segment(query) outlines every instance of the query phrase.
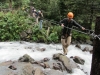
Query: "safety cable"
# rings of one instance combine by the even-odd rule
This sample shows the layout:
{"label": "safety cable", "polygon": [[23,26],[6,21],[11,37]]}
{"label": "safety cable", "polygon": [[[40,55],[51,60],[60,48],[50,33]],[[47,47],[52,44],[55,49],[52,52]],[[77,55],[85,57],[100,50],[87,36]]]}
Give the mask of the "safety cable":
{"label": "safety cable", "polygon": [[[89,33],[84,32],[71,28],[64,26],[66,28],[77,31],[78,32],[89,35],[95,38],[98,38],[100,41],[100,35],[96,35],[94,31],[92,30],[87,29],[83,30],[88,32]],[[74,25],[73,27],[75,27]],[[76,28],[77,28],[77,27],[76,26]]]}
{"label": "safety cable", "polygon": [[[72,28],[68,28],[70,27],[63,26],[66,28],[77,31],[78,32],[85,34],[90,34],[90,31],[87,29],[83,30],[85,31],[89,31],[89,33],[84,32],[74,29],[73,28],[77,28],[78,27],[72,26],[74,27]],[[91,30],[91,32],[95,32],[93,31]]]}
{"label": "safety cable", "polygon": [[[100,34],[98,35],[95,34],[94,30],[85,29],[84,31],[85,31],[85,32],[78,30],[64,26],[64,27],[69,29],[74,30],[81,33],[86,34],[93,37],[96,39],[97,37],[100,41]],[[51,23],[53,23],[59,25],[59,23],[55,21],[51,21]],[[43,19],[49,21],[51,20],[45,19]],[[74,26],[72,27],[76,28],[78,27]],[[87,32],[88,33],[86,33],[86,32]]]}

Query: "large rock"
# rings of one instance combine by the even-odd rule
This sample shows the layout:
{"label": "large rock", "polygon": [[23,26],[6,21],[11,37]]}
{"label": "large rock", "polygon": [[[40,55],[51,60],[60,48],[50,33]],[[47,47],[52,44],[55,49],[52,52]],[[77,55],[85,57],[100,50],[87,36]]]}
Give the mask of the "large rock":
{"label": "large rock", "polygon": [[[7,62],[0,63],[0,75],[33,75],[32,70],[33,72],[34,68],[31,63],[20,62],[14,61],[16,62],[9,61]],[[17,69],[13,69],[10,67],[13,67]]]}
{"label": "large rock", "polygon": [[56,54],[54,54],[53,57],[53,59],[59,59],[61,61],[68,73],[72,73],[72,69],[70,63],[70,61],[68,57],[60,53]]}
{"label": "large rock", "polygon": [[77,56],[74,56],[73,59],[75,62],[80,64],[84,65],[85,61],[85,60]]}
{"label": "large rock", "polygon": [[43,71],[39,68],[36,68],[35,71],[34,75],[44,75]]}
{"label": "large rock", "polygon": [[34,63],[34,59],[32,58],[27,54],[24,55],[17,60],[20,62],[27,62]]}
{"label": "large rock", "polygon": [[21,38],[23,38],[27,37],[27,33],[23,31],[23,32],[20,33]]}
{"label": "large rock", "polygon": [[49,70],[47,69],[44,71],[45,75],[64,75],[63,72],[62,72],[58,70],[51,70],[53,69]]}
{"label": "large rock", "polygon": [[40,61],[33,61],[35,60],[30,57],[30,56],[26,54],[21,57],[20,57],[18,61],[9,61],[1,63],[0,64],[0,75],[63,75],[67,73],[71,73],[72,72],[72,68],[77,68],[77,65],[76,67],[75,62],[73,62],[66,56],[60,53],[56,54],[54,54],[53,58],[55,59],[59,59],[57,60],[50,60],[46,58],[45,57],[41,63],[41,59]]}

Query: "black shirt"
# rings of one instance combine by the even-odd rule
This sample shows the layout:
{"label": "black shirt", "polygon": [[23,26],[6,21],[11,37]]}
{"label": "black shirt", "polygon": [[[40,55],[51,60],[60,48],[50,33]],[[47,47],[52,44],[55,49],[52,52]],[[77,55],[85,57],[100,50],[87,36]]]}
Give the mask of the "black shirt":
{"label": "black shirt", "polygon": [[62,29],[62,36],[63,34],[65,36],[67,33],[68,37],[71,33],[71,29],[69,28],[72,28],[74,26],[81,28],[82,28],[82,26],[76,22],[76,21],[72,19],[69,21],[68,18],[63,19],[61,22],[60,20],[60,24],[64,24],[65,27]]}

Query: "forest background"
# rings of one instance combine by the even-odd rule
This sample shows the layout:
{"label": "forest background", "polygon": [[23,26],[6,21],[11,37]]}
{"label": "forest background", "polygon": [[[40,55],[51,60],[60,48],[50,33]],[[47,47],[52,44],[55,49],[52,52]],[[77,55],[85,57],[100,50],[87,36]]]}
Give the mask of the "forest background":
{"label": "forest background", "polygon": [[[0,0],[0,41],[15,41],[20,40],[36,42],[40,42],[51,43],[51,42],[58,43],[60,42],[61,31],[61,27],[58,22],[64,18],[66,18],[66,14],[70,11],[72,11],[74,14],[75,15],[74,18],[76,21],[87,29],[94,30],[95,28],[95,18],[100,15],[100,0],[74,0],[76,1],[72,0]],[[32,16],[32,14],[31,7],[35,7],[38,10],[42,10],[44,15],[43,23],[43,27],[41,31],[38,27],[39,26],[35,24],[35,20]],[[82,42],[80,41],[86,42],[86,40],[90,40],[91,38],[91,37],[85,34],[83,34],[79,32],[73,30],[73,34],[72,37],[74,41],[76,40]]]}

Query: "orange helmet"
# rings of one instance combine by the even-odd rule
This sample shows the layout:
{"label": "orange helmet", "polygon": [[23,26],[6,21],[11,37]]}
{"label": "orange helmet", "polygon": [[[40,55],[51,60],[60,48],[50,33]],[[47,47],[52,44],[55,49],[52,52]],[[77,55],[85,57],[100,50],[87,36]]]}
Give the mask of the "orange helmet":
{"label": "orange helmet", "polygon": [[75,15],[71,12],[70,11],[67,15],[67,17],[72,19],[74,16]]}

